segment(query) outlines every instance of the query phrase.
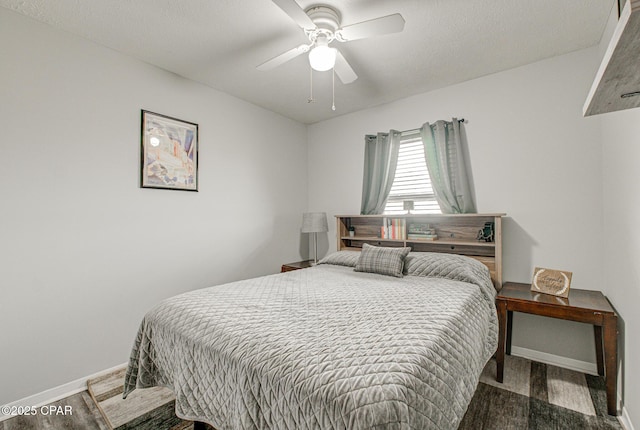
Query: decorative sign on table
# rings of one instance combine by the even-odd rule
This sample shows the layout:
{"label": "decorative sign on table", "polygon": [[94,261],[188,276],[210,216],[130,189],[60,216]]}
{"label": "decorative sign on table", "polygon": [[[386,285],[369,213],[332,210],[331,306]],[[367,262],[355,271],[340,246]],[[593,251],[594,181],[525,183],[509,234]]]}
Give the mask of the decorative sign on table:
{"label": "decorative sign on table", "polygon": [[553,295],[566,298],[568,297],[572,275],[572,272],[549,269],[536,267],[534,272],[531,291]]}

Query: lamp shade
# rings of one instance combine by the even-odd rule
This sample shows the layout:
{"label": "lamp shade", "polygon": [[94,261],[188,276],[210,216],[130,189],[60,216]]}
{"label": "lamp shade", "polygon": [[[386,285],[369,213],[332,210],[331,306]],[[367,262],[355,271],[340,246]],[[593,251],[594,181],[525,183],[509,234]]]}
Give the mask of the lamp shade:
{"label": "lamp shade", "polygon": [[327,217],[325,212],[313,212],[309,213],[303,213],[302,233],[307,233],[328,232],[328,226]]}

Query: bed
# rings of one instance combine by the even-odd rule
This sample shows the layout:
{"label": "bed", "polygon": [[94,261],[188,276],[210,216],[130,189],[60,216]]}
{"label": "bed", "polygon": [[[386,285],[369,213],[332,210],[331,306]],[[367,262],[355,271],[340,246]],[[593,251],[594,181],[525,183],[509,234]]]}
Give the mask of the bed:
{"label": "bed", "polygon": [[163,301],[147,313],[142,322],[133,347],[125,380],[124,397],[137,388],[168,386],[176,395],[176,415],[185,419],[208,423],[217,429],[456,429],[473,395],[482,369],[498,345],[495,293],[487,267],[476,260],[460,255],[406,252],[397,275],[379,274],[380,266],[361,271],[363,252],[336,251],[315,267],[221,285],[186,293]]}

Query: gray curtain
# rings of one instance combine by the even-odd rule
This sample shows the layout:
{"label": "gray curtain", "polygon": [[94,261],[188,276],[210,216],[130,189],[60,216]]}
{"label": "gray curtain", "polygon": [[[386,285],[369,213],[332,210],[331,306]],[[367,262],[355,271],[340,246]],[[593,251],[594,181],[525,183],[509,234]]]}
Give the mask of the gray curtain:
{"label": "gray curtain", "polygon": [[453,118],[452,122],[439,120],[433,124],[425,123],[420,130],[427,166],[436,198],[443,213],[447,214],[456,213],[477,213],[474,190],[467,144],[463,126],[457,119]]}
{"label": "gray curtain", "polygon": [[382,214],[384,210],[388,196],[394,180],[398,157],[400,143],[401,133],[392,129],[389,133],[379,133],[375,136],[365,136],[365,153],[363,187],[361,209],[361,214],[365,215],[374,214]]}

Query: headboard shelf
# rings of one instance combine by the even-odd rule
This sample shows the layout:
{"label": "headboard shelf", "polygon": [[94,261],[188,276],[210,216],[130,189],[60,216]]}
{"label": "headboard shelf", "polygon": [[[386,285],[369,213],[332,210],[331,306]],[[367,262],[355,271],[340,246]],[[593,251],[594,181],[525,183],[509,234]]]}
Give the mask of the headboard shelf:
{"label": "headboard shelf", "polygon": [[495,243],[491,242],[482,242],[475,240],[474,241],[450,239],[427,240],[419,239],[407,239],[403,240],[391,239],[384,239],[372,236],[345,236],[340,238],[341,240],[362,241],[394,242],[408,243],[419,245],[468,245],[476,247],[480,247],[495,248]]}
{"label": "headboard shelf", "polygon": [[[498,212],[488,214],[450,214],[368,215],[337,215],[337,244],[338,250],[361,250],[363,243],[379,246],[400,247],[411,247],[413,251],[424,252],[437,252],[464,255],[477,259],[488,267],[495,286],[499,290],[502,284],[502,217],[506,215]],[[410,233],[410,224],[426,226],[437,234],[437,239],[433,240],[418,238]],[[483,241],[477,239],[478,232],[489,222],[494,224],[494,240],[490,242]],[[382,237],[382,227],[391,224],[397,225],[393,238]],[[354,234],[350,235],[349,228],[355,228]]]}

